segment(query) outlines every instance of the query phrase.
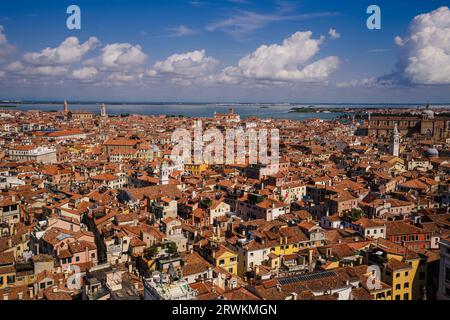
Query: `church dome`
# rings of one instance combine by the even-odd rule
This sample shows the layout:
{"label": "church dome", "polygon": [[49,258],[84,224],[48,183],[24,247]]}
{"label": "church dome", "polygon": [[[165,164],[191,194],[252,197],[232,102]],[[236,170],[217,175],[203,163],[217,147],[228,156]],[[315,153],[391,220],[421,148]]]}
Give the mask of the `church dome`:
{"label": "church dome", "polygon": [[431,157],[439,157],[439,151],[435,148],[430,148],[425,152],[426,156]]}
{"label": "church dome", "polygon": [[431,110],[424,110],[422,114],[424,119],[434,119],[434,112]]}

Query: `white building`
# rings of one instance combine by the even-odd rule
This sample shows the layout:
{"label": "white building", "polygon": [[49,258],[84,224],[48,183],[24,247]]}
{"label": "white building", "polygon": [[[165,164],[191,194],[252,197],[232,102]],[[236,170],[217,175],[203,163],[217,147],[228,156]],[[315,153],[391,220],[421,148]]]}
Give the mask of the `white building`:
{"label": "white building", "polygon": [[57,161],[56,153],[56,149],[49,148],[45,147],[37,147],[30,145],[24,146],[15,146],[8,150],[8,154],[11,161],[17,161],[21,162],[26,161],[33,161],[40,162],[46,164],[56,163]]}
{"label": "white building", "polygon": [[174,282],[170,282],[167,274],[155,273],[152,278],[146,279],[144,281],[144,300],[174,300],[179,301],[192,300],[197,297],[197,292],[191,288],[186,280],[179,280]]}
{"label": "white building", "polygon": [[450,239],[449,238],[445,239],[442,239],[440,243],[440,267],[439,282],[439,286],[437,296],[437,300],[450,300]]}

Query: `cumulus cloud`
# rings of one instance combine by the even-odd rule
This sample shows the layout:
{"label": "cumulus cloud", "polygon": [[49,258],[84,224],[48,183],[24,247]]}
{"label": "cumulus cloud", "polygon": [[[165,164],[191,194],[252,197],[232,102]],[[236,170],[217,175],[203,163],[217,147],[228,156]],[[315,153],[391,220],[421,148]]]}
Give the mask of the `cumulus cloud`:
{"label": "cumulus cloud", "polygon": [[341,36],[341,34],[336,31],[338,30],[331,28],[330,29],[328,33],[331,39],[335,40],[340,38]]}
{"label": "cumulus cloud", "polygon": [[290,37],[284,40],[282,44],[262,45],[256,51],[240,60],[237,67],[229,67],[224,69],[222,73],[218,78],[219,81],[225,81],[236,82],[236,78],[251,79],[265,81],[310,82],[314,83],[326,81],[332,72],[336,70],[340,63],[339,58],[332,56],[326,57],[312,62],[313,57],[320,51],[320,46],[324,40],[324,36],[317,39],[312,39],[312,32],[308,31],[306,32],[297,32]]}
{"label": "cumulus cloud", "polygon": [[102,49],[102,53],[98,58],[86,60],[86,65],[92,65],[99,66],[100,69],[113,71],[118,70],[130,69],[140,67],[145,64],[147,59],[147,55],[142,51],[142,47],[139,45],[134,45],[126,43],[116,43],[107,45]]}
{"label": "cumulus cloud", "polygon": [[150,75],[163,74],[171,74],[177,76],[192,78],[208,74],[212,72],[219,62],[211,57],[207,57],[205,50],[197,50],[195,51],[179,54],[174,54],[170,56],[165,60],[156,62],[149,73]]}
{"label": "cumulus cloud", "polygon": [[336,87],[341,88],[346,88],[365,87],[372,87],[378,84],[378,79],[375,77],[371,77],[369,78],[359,79],[355,79],[348,81],[340,82],[336,83]]}
{"label": "cumulus cloud", "polygon": [[450,85],[450,9],[447,7],[442,7],[434,11],[414,17],[409,27],[408,35],[405,38],[397,37],[395,39],[396,44],[400,46],[400,53],[398,62],[393,76],[399,78],[399,81],[405,81],[412,84],[423,85]]}
{"label": "cumulus cloud", "polygon": [[20,61],[15,61],[6,65],[5,70],[9,71],[10,72],[18,72],[24,70],[25,68],[24,64]]}
{"label": "cumulus cloud", "polygon": [[71,74],[71,78],[76,80],[85,81],[93,80],[98,75],[98,71],[96,68],[92,67],[85,67],[78,69],[74,70]]}
{"label": "cumulus cloud", "polygon": [[68,70],[68,68],[63,66],[36,66],[38,67],[34,67],[26,68],[25,71],[26,74],[34,75],[49,76],[61,76],[67,74]]}
{"label": "cumulus cloud", "polygon": [[26,53],[23,58],[27,63],[35,65],[43,65],[47,66],[54,65],[66,65],[81,61],[85,54],[96,47],[99,43],[98,39],[94,37],[89,38],[89,40],[81,44],[77,37],[67,37],[57,48],[46,48],[38,52]]}
{"label": "cumulus cloud", "polygon": [[15,61],[10,63],[5,66],[5,70],[10,73],[13,74],[27,76],[25,75],[32,76],[44,76],[48,77],[53,76],[60,76],[64,75],[68,72],[69,68],[68,66],[38,66],[34,65],[26,64],[20,61]]}
{"label": "cumulus cloud", "polygon": [[2,60],[14,52],[16,48],[13,45],[9,44],[8,40],[4,31],[4,28],[1,24],[0,27],[0,60]]}

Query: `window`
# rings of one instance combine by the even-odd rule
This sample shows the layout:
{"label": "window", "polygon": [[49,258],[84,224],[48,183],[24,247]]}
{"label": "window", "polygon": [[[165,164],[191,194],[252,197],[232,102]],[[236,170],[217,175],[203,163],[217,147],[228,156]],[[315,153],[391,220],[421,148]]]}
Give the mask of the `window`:
{"label": "window", "polygon": [[395,278],[399,278],[400,276],[400,272],[397,272],[395,276],[397,277]]}
{"label": "window", "polygon": [[77,262],[81,261],[80,260],[79,256],[76,256],[76,260],[75,258],[76,262]]}
{"label": "window", "polygon": [[396,285],[396,290],[400,290],[401,289],[401,285],[399,284]]}
{"label": "window", "polygon": [[406,293],[404,295],[404,300],[409,300],[409,295],[410,294]]}
{"label": "window", "polygon": [[228,272],[232,273],[233,272],[233,268],[229,268],[228,271]]}
{"label": "window", "polygon": [[406,288],[404,289],[409,288],[409,282],[405,282],[407,283],[404,283],[404,288]]}
{"label": "window", "polygon": [[221,259],[220,261],[219,259],[219,265],[224,265],[225,264],[225,260]]}
{"label": "window", "polygon": [[4,283],[3,276],[0,276],[0,285],[1,287]]}
{"label": "window", "polygon": [[14,284],[15,282],[15,276],[13,275],[11,276],[7,276],[7,284]]}
{"label": "window", "polygon": [[405,273],[406,278],[408,275],[409,277],[409,272],[407,270]]}
{"label": "window", "polygon": [[39,288],[41,289],[45,289],[45,282],[43,282],[39,284]]}
{"label": "window", "polygon": [[401,300],[401,299],[400,295],[396,295],[395,300]]}

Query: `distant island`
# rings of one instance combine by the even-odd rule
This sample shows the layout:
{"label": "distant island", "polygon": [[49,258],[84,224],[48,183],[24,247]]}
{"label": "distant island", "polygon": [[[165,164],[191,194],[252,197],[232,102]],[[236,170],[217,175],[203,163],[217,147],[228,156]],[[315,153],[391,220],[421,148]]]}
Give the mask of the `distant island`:
{"label": "distant island", "polygon": [[0,105],[0,109],[13,108],[17,108],[17,106],[7,105]]}
{"label": "distant island", "polygon": [[309,106],[307,107],[295,107],[290,110],[290,113],[317,113],[326,111],[328,110],[317,108],[314,106]]}

